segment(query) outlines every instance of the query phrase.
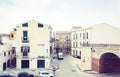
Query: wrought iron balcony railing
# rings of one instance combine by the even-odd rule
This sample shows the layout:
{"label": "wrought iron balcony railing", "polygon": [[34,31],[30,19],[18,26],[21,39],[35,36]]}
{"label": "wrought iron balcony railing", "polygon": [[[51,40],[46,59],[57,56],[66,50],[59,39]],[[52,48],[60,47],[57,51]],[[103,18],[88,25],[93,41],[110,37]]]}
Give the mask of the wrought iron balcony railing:
{"label": "wrought iron balcony railing", "polygon": [[21,40],[22,38],[22,43],[29,43],[29,38],[27,37],[22,37]]}

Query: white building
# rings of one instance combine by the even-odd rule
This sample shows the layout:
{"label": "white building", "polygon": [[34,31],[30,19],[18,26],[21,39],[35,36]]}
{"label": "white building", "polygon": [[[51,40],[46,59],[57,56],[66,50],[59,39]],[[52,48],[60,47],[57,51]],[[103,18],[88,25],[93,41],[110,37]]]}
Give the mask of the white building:
{"label": "white building", "polygon": [[56,40],[56,47],[59,46],[59,52],[67,53],[71,53],[71,32],[69,31],[56,31],[56,38],[55,36]]}
{"label": "white building", "polygon": [[15,32],[10,32],[14,34],[11,36],[15,39],[14,42],[15,45],[13,46],[16,46],[16,53],[17,63],[16,68],[22,69],[23,68],[28,68],[32,69],[41,68],[49,68],[50,66],[50,53],[52,53],[52,44],[51,40],[53,35],[53,32],[51,26],[46,24],[40,23],[37,21],[31,20],[25,23],[21,23],[16,26]]}
{"label": "white building", "polygon": [[[112,45],[113,47],[113,45],[117,47],[120,45],[120,39],[119,41],[120,37],[119,35],[120,33],[120,29],[112,26],[108,24],[104,23],[101,24],[97,24],[92,26],[90,26],[86,28],[74,28],[72,29],[71,38],[71,43],[72,49],[71,47],[72,55],[79,58],[80,58],[80,62],[77,64],[80,66],[81,70],[90,70],[95,69],[96,71],[99,70],[99,66],[98,69],[94,63],[94,65],[92,65],[93,63],[94,62],[95,63],[93,60],[93,55],[92,52],[96,52],[98,56],[102,50],[103,51],[103,49],[105,49],[105,47],[102,47],[103,45],[110,46]],[[94,58],[95,58],[94,60],[95,60],[97,59],[95,57],[95,55]],[[110,50],[106,47],[107,48],[106,50]],[[107,51],[104,51],[104,53],[105,52]],[[114,47],[113,49],[115,49]],[[98,48],[100,49],[97,49]]]}
{"label": "white building", "polygon": [[3,43],[10,43],[10,35],[8,34],[0,34],[0,39],[2,42]]}

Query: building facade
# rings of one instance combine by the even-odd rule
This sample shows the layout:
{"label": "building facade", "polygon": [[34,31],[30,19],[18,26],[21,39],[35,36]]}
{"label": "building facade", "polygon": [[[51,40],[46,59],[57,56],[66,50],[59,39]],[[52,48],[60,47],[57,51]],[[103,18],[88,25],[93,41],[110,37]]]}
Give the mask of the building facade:
{"label": "building facade", "polygon": [[16,56],[17,60],[16,64],[16,68],[20,69],[25,68],[33,69],[40,68],[49,68],[50,66],[50,55],[52,52],[52,42],[51,42],[53,31],[50,25],[44,24],[34,20],[31,20],[25,23],[21,23],[16,26],[16,30],[15,28],[14,31],[11,32],[11,36],[14,38],[12,38],[14,42],[15,43],[13,43],[16,49]]}
{"label": "building facade", "polygon": [[11,68],[15,67],[16,62],[15,57],[15,50],[12,46],[12,44],[11,44],[9,39],[11,38],[9,36],[11,35],[7,34],[0,34],[0,71],[3,71],[7,69],[7,68]]}
{"label": "building facade", "polygon": [[[72,49],[72,55],[76,57],[76,56],[80,56],[80,63],[78,64],[82,71],[83,70],[92,70],[96,71],[100,73],[113,72],[120,72],[119,68],[120,64],[119,59],[120,61],[119,55],[120,57],[119,53],[120,49],[120,42],[119,38],[120,40],[119,32],[120,34],[120,29],[112,26],[108,24],[104,23],[100,24],[98,24],[91,26],[90,26],[86,28],[72,29],[71,37],[72,39],[71,43]],[[114,67],[112,66],[116,66],[116,68]]]}
{"label": "building facade", "polygon": [[56,31],[55,35],[56,33],[55,37],[56,35],[55,39],[56,37],[56,42],[55,47],[56,47],[60,50],[57,52],[70,53],[71,53],[71,32],[69,31]]}

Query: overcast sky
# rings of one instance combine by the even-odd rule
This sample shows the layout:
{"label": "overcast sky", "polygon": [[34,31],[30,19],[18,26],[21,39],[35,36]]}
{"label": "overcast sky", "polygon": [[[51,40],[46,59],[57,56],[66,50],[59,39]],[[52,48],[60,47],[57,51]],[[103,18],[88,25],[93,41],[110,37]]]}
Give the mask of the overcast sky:
{"label": "overcast sky", "polygon": [[72,26],[79,26],[83,27],[85,26],[89,26],[100,23],[107,23],[117,27],[120,27],[120,0],[0,0],[0,33],[9,33],[10,30],[16,26],[16,24],[26,22],[30,20],[35,20],[51,25],[54,30],[67,30],[71,29]]}

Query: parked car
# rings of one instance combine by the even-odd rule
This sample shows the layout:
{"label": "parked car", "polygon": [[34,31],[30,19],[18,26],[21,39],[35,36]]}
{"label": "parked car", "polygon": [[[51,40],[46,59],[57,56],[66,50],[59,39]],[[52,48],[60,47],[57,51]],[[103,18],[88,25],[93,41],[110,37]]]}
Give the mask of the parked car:
{"label": "parked car", "polygon": [[0,75],[0,77],[14,77],[14,76],[7,74],[9,75],[4,74],[2,75]]}
{"label": "parked car", "polygon": [[29,74],[29,76],[27,77],[34,77],[34,75],[33,74]]}
{"label": "parked car", "polygon": [[52,74],[47,71],[40,71],[39,73],[40,77],[54,77],[53,74]]}
{"label": "parked car", "polygon": [[17,77],[34,77],[34,75],[32,74],[30,74],[26,72],[20,72]]}
{"label": "parked car", "polygon": [[64,57],[62,52],[59,52],[58,55],[58,60],[63,60]]}

